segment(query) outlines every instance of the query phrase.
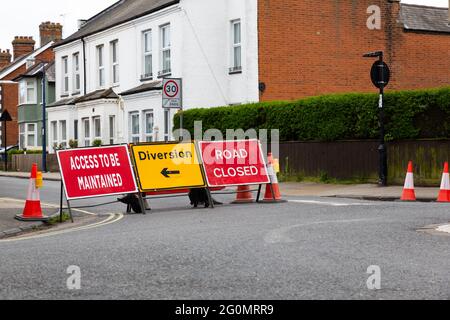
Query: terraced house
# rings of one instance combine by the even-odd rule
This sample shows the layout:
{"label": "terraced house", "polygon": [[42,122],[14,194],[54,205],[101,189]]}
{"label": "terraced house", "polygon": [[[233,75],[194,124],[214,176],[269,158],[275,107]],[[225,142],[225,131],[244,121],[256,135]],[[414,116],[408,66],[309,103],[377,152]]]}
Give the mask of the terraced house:
{"label": "terraced house", "polygon": [[89,146],[96,140],[101,140],[102,144],[144,141],[171,140],[172,120],[175,110],[162,110],[161,81],[163,77],[183,78],[183,100],[186,108],[237,104],[259,100],[258,87],[256,0],[121,0],[83,23],[79,30],[55,46],[56,102],[48,106],[49,136],[49,145],[63,146],[76,139],[79,146]]}

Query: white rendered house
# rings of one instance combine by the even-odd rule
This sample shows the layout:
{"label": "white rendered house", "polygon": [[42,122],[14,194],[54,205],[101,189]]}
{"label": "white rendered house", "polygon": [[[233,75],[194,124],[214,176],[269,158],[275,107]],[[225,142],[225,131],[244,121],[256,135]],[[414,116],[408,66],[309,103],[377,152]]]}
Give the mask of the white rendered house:
{"label": "white rendered house", "polygon": [[50,151],[55,146],[66,147],[70,140],[78,140],[78,146],[90,146],[95,139],[101,139],[103,144],[171,140],[172,120],[176,110],[164,110],[162,106],[161,81],[162,77],[183,79],[183,109],[241,104],[259,101],[258,77],[257,0],[121,0],[85,22],[77,32],[55,45],[56,102],[47,107]]}

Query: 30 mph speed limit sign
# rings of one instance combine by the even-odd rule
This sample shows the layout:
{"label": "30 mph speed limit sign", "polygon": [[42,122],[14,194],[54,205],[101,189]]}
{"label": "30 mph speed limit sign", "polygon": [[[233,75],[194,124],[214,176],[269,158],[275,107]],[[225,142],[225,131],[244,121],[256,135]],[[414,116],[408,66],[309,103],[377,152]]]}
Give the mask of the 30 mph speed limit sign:
{"label": "30 mph speed limit sign", "polygon": [[162,104],[163,108],[171,108],[182,109],[182,79],[178,78],[163,78],[163,83]]}

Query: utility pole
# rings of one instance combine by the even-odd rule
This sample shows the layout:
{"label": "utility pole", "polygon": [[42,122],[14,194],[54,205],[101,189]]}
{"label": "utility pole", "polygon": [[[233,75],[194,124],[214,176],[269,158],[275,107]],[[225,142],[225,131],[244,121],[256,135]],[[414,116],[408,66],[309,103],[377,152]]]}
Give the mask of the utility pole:
{"label": "utility pole", "polygon": [[46,116],[46,76],[45,67],[46,63],[42,61],[42,116],[42,166],[42,170],[43,172],[47,172],[47,165],[46,161],[47,157],[47,153],[46,146],[47,148]]}

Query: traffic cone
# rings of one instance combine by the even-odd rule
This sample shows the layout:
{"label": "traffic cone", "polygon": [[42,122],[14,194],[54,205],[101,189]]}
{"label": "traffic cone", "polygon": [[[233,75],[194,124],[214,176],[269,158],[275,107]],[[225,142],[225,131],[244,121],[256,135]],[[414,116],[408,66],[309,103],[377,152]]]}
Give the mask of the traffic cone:
{"label": "traffic cone", "polygon": [[237,192],[236,199],[231,203],[253,203],[254,201],[252,194],[250,190],[251,190],[249,185],[241,185],[237,187]]}
{"label": "traffic cone", "polygon": [[408,166],[403,192],[401,198],[402,201],[415,201],[416,199],[414,188],[413,168],[413,164],[412,161],[409,161]]}
{"label": "traffic cone", "polygon": [[450,183],[448,166],[448,162],[445,162],[444,167],[440,188],[440,190],[437,201],[440,202],[450,202]]}
{"label": "traffic cone", "polygon": [[[270,180],[270,184],[266,184],[266,188],[264,197],[265,198],[261,201],[270,203],[277,202],[284,202],[286,201],[281,198],[281,196],[279,188],[277,176],[274,170],[272,153],[268,153],[268,160],[267,169]],[[272,190],[273,188],[273,192],[272,194]]]}
{"label": "traffic cone", "polygon": [[22,221],[47,221],[48,217],[43,216],[41,207],[39,191],[36,185],[37,172],[37,165],[35,162],[32,166],[30,179],[28,189],[28,193],[27,198],[24,209],[22,215],[16,215],[15,218]]}

